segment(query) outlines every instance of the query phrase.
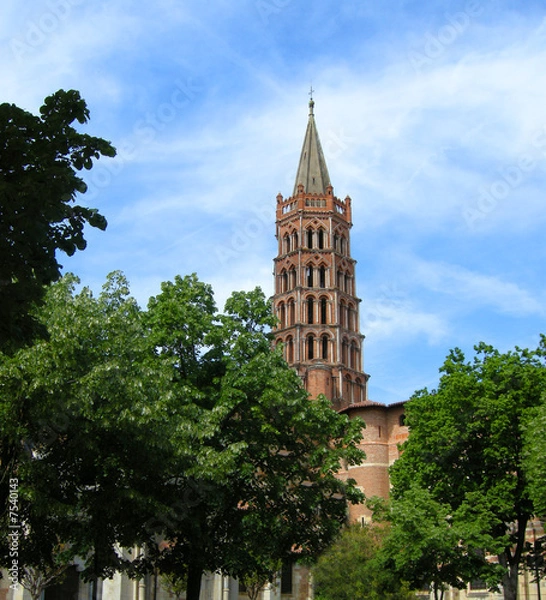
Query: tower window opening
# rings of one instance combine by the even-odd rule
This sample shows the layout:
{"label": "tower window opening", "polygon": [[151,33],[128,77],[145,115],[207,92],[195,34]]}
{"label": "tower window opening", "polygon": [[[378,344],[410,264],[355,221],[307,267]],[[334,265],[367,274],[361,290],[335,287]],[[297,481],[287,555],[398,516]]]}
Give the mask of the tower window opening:
{"label": "tower window opening", "polygon": [[327,360],[328,358],[328,344],[329,340],[327,335],[323,335],[321,341],[322,359]]}
{"label": "tower window opening", "polygon": [[296,268],[292,267],[289,272],[289,283],[290,289],[294,289],[296,286]]}
{"label": "tower window opening", "polygon": [[296,249],[298,248],[298,233],[296,232],[294,232],[293,237],[293,248]]}
{"label": "tower window opening", "polygon": [[283,271],[282,276],[282,292],[284,292],[288,291],[288,275],[286,271]]}
{"label": "tower window opening", "polygon": [[342,345],[342,363],[346,366],[348,366],[348,344],[346,340],[343,340]]}
{"label": "tower window opening", "polygon": [[285,253],[289,253],[291,249],[290,238],[290,237],[287,233],[284,237],[284,251]]}
{"label": "tower window opening", "polygon": [[280,327],[282,328],[286,327],[287,323],[286,322],[286,308],[284,303],[281,303],[279,307],[279,311]]}
{"label": "tower window opening", "polygon": [[327,302],[326,298],[321,298],[320,303],[320,323],[322,324],[326,324],[327,322]]}
{"label": "tower window opening", "polygon": [[347,328],[348,326],[348,308],[344,301],[343,300],[340,304],[339,308],[340,312],[340,323],[343,328]]}
{"label": "tower window opening", "polygon": [[324,231],[323,229],[319,229],[318,234],[318,245],[319,249],[323,249],[324,247]]}
{"label": "tower window opening", "polygon": [[310,360],[314,359],[314,336],[310,334],[307,338],[307,358]]}
{"label": "tower window opening", "polygon": [[357,361],[358,355],[358,351],[355,343],[354,340],[351,344],[350,349],[350,367],[354,369],[358,369]]}
{"label": "tower window opening", "polygon": [[355,395],[354,399],[355,403],[360,403],[362,400],[362,394],[363,390],[362,383],[359,377],[355,381]]}
{"label": "tower window opening", "polygon": [[326,270],[324,266],[323,266],[319,268],[319,285],[322,289],[326,287]]}
{"label": "tower window opening", "polygon": [[313,324],[314,320],[314,299],[312,298],[308,298],[307,301],[307,320],[308,324]]}
{"label": "tower window opening", "polygon": [[308,229],[306,233],[307,233],[307,247],[309,248],[313,248],[313,231],[312,229]]}
{"label": "tower window opening", "polygon": [[339,240],[339,248],[341,253],[344,254],[345,252],[345,240],[343,236],[341,236]]}
{"label": "tower window opening", "polygon": [[295,303],[293,299],[290,299],[288,303],[288,321],[286,325],[291,326],[295,324]]}
{"label": "tower window opening", "polygon": [[313,287],[313,268],[311,267],[307,267],[306,271],[307,285],[309,287]]}
{"label": "tower window opening", "polygon": [[293,363],[294,361],[294,348],[293,339],[292,337],[288,337],[286,343],[286,359],[288,363]]}

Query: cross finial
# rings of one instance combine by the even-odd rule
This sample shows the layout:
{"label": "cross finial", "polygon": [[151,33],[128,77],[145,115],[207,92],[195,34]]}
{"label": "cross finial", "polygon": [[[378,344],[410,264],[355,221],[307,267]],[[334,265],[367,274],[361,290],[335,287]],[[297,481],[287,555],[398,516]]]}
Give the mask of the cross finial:
{"label": "cross finial", "polygon": [[309,107],[309,114],[312,115],[313,115],[314,102],[313,97],[313,93],[314,91],[311,84],[309,95],[310,96]]}

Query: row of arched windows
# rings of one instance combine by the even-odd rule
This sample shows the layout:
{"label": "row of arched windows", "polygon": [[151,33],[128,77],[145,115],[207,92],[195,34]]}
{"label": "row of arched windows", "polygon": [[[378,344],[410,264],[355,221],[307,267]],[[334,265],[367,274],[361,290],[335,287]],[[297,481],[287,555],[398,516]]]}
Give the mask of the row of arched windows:
{"label": "row of arched windows", "polygon": [[[293,326],[297,323],[314,324],[330,324],[334,321],[331,310],[331,302],[327,296],[316,297],[311,295],[305,298],[302,304],[301,313],[298,320],[296,322],[296,303],[294,298],[290,298],[285,302],[280,302],[277,306],[277,314],[279,321],[279,327],[282,329]],[[339,306],[339,323],[342,327],[351,331],[358,331],[358,320],[356,306],[353,302],[348,303],[342,300]]]}
{"label": "row of arched windows", "polygon": [[[310,249],[323,249],[332,248],[336,251],[342,254],[348,253],[348,243],[346,237],[335,232],[331,244],[327,230],[321,227],[314,229],[309,227],[305,229],[302,235],[301,246]],[[300,239],[297,231],[293,231],[284,235],[282,239],[282,253],[286,254],[300,248]]]}
{"label": "row of arched windows", "polygon": [[[323,288],[330,287],[330,270],[324,265],[317,266],[311,265],[306,265],[303,275],[303,285],[310,288]],[[285,293],[295,288],[298,284],[297,268],[293,266],[288,269],[283,269],[278,280],[278,293]],[[336,285],[342,291],[349,294],[354,294],[354,279],[349,273],[339,270],[336,277]]]}
{"label": "row of arched windows", "polygon": [[[327,333],[317,335],[310,333],[302,340],[299,355],[299,360],[309,360],[320,359],[332,362],[335,354],[333,345],[335,340]],[[360,347],[354,340],[350,342],[345,338],[342,342],[342,353],[341,362],[347,367],[357,371],[361,370],[360,359]],[[276,343],[284,343],[284,355],[287,362],[292,364],[295,360],[295,342],[293,336],[288,336],[284,341],[280,339]]]}

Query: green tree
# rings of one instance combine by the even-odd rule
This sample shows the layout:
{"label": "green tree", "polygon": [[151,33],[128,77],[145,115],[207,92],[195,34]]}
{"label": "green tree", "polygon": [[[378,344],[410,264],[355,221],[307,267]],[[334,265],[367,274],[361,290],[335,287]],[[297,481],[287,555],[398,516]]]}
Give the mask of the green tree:
{"label": "green tree", "polygon": [[[459,530],[462,545],[475,555],[486,553],[496,556],[501,569],[493,572],[485,560],[479,574],[493,587],[501,583],[505,600],[516,600],[518,573],[525,550],[525,533],[528,520],[535,513],[535,507],[529,496],[529,483],[523,465],[525,427],[546,388],[546,371],[544,363],[546,340],[542,335],[540,346],[535,350],[518,349],[503,354],[484,344],[477,345],[475,359],[468,363],[460,350],[452,350],[444,364],[438,390],[433,392],[426,390],[417,393],[406,405],[406,417],[411,433],[404,445],[402,455],[391,469],[394,502],[400,501],[416,487],[430,492],[430,498],[445,508],[461,526]],[[456,574],[464,580],[467,576],[464,571]],[[417,560],[415,570],[420,568]]]}
{"label": "green tree", "polygon": [[469,545],[468,516],[466,512],[460,515],[452,512],[452,507],[434,500],[429,490],[413,485],[399,498],[390,503],[387,518],[391,525],[390,532],[382,549],[382,561],[387,570],[391,570],[406,578],[413,589],[419,590],[430,587],[436,600],[442,600],[447,586],[464,589],[469,581],[480,575],[494,581],[498,574],[497,566],[489,563],[484,559],[483,553]]}
{"label": "green tree", "polygon": [[260,290],[247,293],[237,292],[228,300],[224,315],[215,314],[211,289],[190,276],[162,286],[162,293],[150,301],[148,315],[151,333],[158,357],[170,364],[176,388],[192,407],[195,426],[195,467],[186,470],[184,478],[180,478],[181,492],[191,489],[193,504],[188,511],[175,507],[162,532],[169,544],[154,557],[162,571],[187,576],[187,598],[197,599],[203,570],[220,571],[245,580],[272,576],[281,560],[304,560],[317,555],[333,538],[346,518],[346,500],[361,500],[353,482],[343,483],[334,476],[343,458],[351,464],[362,460],[363,455],[356,447],[362,425],[334,412],[324,397],[310,403],[296,373],[284,362],[280,349],[272,351],[269,331],[274,322],[269,306]]}
{"label": "green tree", "polygon": [[343,531],[340,537],[321,555],[312,571],[317,600],[409,600],[415,596],[409,591],[407,584],[397,577],[396,572],[388,570],[386,565],[379,559],[388,531],[388,525],[353,525]]}
{"label": "green tree", "polygon": [[86,247],[83,231],[85,224],[102,229],[106,228],[106,220],[97,210],[74,204],[78,194],[83,194],[88,187],[76,172],[92,168],[93,161],[101,156],[115,156],[115,150],[110,143],[100,138],[78,133],[72,125],[75,120],[82,124],[89,120],[89,112],[85,102],[76,90],[60,91],[46,98],[38,117],[12,104],[0,103],[0,256],[0,351],[10,351],[33,338],[36,324],[29,316],[30,306],[42,299],[46,286],[60,277],[61,266],[57,260],[56,252],[60,250],[69,255]]}
{"label": "green tree", "polygon": [[[62,544],[66,562],[77,555],[87,560],[84,576],[90,579],[109,575],[125,566],[117,547],[146,543],[153,533],[143,526],[169,500],[170,487],[162,479],[163,465],[174,460],[170,442],[177,437],[180,423],[170,404],[169,382],[148,350],[140,309],[129,295],[126,281],[119,273],[110,276],[101,294],[96,298],[86,289],[75,293],[76,280],[69,275],[50,288],[39,316],[47,328],[49,337],[0,361],[0,412],[3,478],[1,485],[4,499],[8,480],[15,479],[19,483],[18,516],[20,521],[19,564],[46,573],[57,564],[56,548]],[[9,563],[9,549],[6,545],[7,513],[3,512],[0,551],[3,565]]]}

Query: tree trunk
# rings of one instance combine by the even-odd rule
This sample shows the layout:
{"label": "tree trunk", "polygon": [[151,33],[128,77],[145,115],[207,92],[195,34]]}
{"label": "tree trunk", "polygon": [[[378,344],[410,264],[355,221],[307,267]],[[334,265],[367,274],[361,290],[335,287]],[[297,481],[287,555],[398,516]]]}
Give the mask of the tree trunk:
{"label": "tree trunk", "polygon": [[518,582],[518,572],[517,568],[510,566],[507,571],[502,580],[503,590],[503,594],[504,600],[517,600]]}
{"label": "tree trunk", "polygon": [[517,561],[515,565],[512,556],[507,556],[507,551],[502,554],[498,555],[499,564],[503,566],[506,570],[502,578],[503,594],[504,600],[517,600],[518,582],[518,575],[519,561]]}
{"label": "tree trunk", "polygon": [[188,571],[186,593],[186,600],[199,600],[202,576],[203,572],[203,568],[199,565],[190,563],[188,566]]}

